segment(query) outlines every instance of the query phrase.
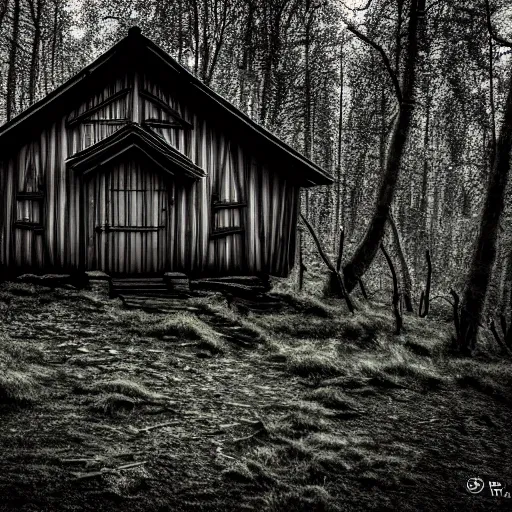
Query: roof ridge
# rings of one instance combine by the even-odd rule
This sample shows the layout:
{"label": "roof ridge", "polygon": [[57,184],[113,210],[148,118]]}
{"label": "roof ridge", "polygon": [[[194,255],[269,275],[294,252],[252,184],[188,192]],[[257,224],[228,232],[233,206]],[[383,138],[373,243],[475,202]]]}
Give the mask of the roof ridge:
{"label": "roof ridge", "polygon": [[303,186],[309,186],[319,184],[329,184],[333,182],[332,177],[318,165],[236,107],[221,95],[202,82],[184,66],[143,34],[139,26],[133,26],[128,30],[128,34],[109,49],[60,86],[43,98],[0,127],[0,151],[5,143],[5,138],[15,133],[19,126],[32,116],[41,113],[60,96],[69,93],[85,79],[90,77],[116,55],[133,47],[134,43],[146,49],[172,69],[195,91],[199,93],[198,98],[214,104],[234,117],[239,124],[238,128],[247,129],[251,133],[258,136],[259,140],[282,152],[279,156],[283,156],[289,159],[298,166],[297,170],[303,179]]}

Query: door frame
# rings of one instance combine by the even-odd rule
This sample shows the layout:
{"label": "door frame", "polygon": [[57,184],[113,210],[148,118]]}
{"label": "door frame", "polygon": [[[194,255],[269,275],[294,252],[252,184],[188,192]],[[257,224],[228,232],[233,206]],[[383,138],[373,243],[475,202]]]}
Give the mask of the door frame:
{"label": "door frame", "polygon": [[[87,237],[91,235],[88,232],[88,215],[96,215],[96,201],[94,204],[94,211],[91,212],[87,205],[87,188],[91,180],[101,172],[111,173],[109,169],[96,168],[94,173],[80,173],[79,182],[79,187],[80,191],[79,196],[79,245],[78,266],[79,272],[84,273],[92,269],[89,269]],[[169,270],[169,262],[170,258],[172,226],[170,226],[171,214],[171,210],[174,205],[174,195],[175,187],[169,176],[156,169],[152,171],[159,175],[166,190],[167,205],[166,209],[164,234],[165,246],[165,252],[163,255],[162,270],[154,272],[130,273],[108,272],[108,275],[120,276],[123,275],[138,275],[142,276],[157,275],[163,274]],[[97,249],[97,235],[100,233],[94,233],[95,252]],[[108,194],[109,187],[107,178],[106,183],[106,193]],[[96,266],[99,266],[99,262],[96,262]]]}

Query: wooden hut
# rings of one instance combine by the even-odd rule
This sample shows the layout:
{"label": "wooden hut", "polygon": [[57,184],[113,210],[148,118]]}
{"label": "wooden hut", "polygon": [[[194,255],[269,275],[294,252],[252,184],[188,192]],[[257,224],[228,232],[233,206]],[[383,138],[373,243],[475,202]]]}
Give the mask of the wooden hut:
{"label": "wooden hut", "polygon": [[267,274],[286,277],[294,263],[300,188],[332,183],[327,173],[246,116],[210,89],[133,27],[127,36],[73,78],[0,128],[0,269],[16,273],[103,271],[112,275],[157,274],[169,271],[195,276]]}

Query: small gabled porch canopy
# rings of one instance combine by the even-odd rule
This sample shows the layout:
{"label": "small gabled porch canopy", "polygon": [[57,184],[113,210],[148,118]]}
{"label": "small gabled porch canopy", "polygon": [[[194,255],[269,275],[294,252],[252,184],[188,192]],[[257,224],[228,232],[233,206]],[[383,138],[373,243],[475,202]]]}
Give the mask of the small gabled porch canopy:
{"label": "small gabled porch canopy", "polygon": [[[178,178],[187,178],[193,180],[197,180],[206,176],[205,172],[188,158],[152,133],[149,128],[130,123],[106,138],[66,160],[66,168],[85,174],[99,170],[105,165],[123,155],[135,152],[149,160],[164,172]],[[179,174],[175,173],[179,169]]]}

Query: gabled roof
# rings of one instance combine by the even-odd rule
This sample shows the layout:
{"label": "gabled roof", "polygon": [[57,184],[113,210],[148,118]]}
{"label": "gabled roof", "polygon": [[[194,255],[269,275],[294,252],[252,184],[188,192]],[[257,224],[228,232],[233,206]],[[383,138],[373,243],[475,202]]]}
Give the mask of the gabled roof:
{"label": "gabled roof", "polygon": [[[176,149],[161,140],[148,129],[135,124],[131,123],[116,131],[111,135],[90,147],[74,155],[66,161],[66,166],[71,169],[85,174],[97,170],[103,165],[130,151],[135,151],[151,161],[164,172],[179,177],[187,177],[196,180],[205,176],[204,171]],[[175,173],[178,169],[179,174]]]}
{"label": "gabled roof", "polygon": [[92,86],[101,84],[120,63],[125,66],[133,66],[135,60],[144,65],[173,78],[173,86],[179,87],[180,92],[203,110],[212,114],[212,118],[221,123],[236,136],[248,140],[253,148],[273,161],[303,186],[324,185],[333,183],[332,177],[320,167],[282,141],[266,129],[255,122],[225,99],[204,84],[159,47],[142,35],[138,27],[132,27],[127,36],[72,78],[7,123],[0,127],[0,154],[6,152],[10,144],[29,131],[34,130],[43,123],[60,108],[69,107],[69,103],[75,103],[90,91]]}

